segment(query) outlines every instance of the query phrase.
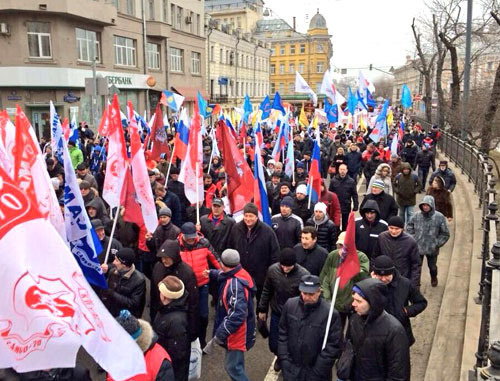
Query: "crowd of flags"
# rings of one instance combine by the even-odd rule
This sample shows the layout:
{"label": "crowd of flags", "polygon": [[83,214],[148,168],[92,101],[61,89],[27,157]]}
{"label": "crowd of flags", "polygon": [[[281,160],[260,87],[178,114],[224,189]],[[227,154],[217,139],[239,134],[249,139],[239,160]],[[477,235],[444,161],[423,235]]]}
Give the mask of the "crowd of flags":
{"label": "crowd of flags", "polygon": [[[257,108],[246,95],[242,107],[224,111],[218,104],[209,104],[198,92],[192,116],[188,115],[182,95],[165,90],[149,122],[135,111],[131,102],[121,106],[116,95],[105,108],[98,129],[101,143],[95,146],[90,158],[90,165],[95,171],[104,160],[106,168],[102,195],[115,215],[112,235],[116,224],[119,207],[125,206],[124,220],[136,223],[152,233],[158,225],[154,199],[148,176],[146,152],[151,152],[150,159],[158,160],[162,154],[171,160],[181,160],[179,180],[184,183],[186,198],[199,207],[204,199],[202,137],[209,134],[212,141],[212,155],[221,156],[226,173],[227,195],[229,207],[233,216],[241,215],[245,205],[253,200],[259,210],[259,216],[264,223],[272,224],[261,152],[264,146],[264,130],[276,135],[272,156],[274,160],[283,162],[285,174],[291,178],[295,176],[294,135],[301,125],[313,139],[313,148],[307,183],[309,202],[318,202],[321,191],[321,150],[320,125],[325,123],[328,135],[335,134],[335,125],[347,121],[351,129],[371,127],[370,138],[376,143],[388,136],[393,114],[387,99],[379,108],[373,98],[376,87],[360,73],[358,90],[348,89],[347,99],[337,90],[331,73],[326,71],[320,90],[325,96],[324,109],[315,109],[310,121],[303,106],[297,118],[277,91],[272,99],[267,95]],[[61,120],[51,102],[50,115],[51,149],[64,168],[64,219],[46,170],[43,156],[28,118],[18,106],[14,125],[5,111],[0,112],[0,186],[2,194],[16,195],[18,204],[24,206],[22,212],[10,204],[12,210],[5,210],[5,202],[0,207],[0,244],[19,248],[19,237],[29,240],[34,229],[46,233],[47,245],[58,248],[56,252],[37,253],[44,260],[33,260],[33,253],[21,244],[15,261],[8,261],[5,255],[0,260],[1,271],[11,273],[7,279],[29,272],[35,281],[49,274],[54,281],[54,271],[60,276],[60,280],[84,300],[74,303],[74,308],[94,308],[87,312],[91,319],[97,319],[95,332],[79,339],[67,334],[67,341],[74,345],[83,345],[115,379],[124,378],[143,372],[142,355],[116,366],[109,343],[117,340],[128,353],[140,353],[129,348],[134,343],[117,325],[88,286],[82,279],[97,287],[106,288],[106,281],[97,258],[102,248],[85,209],[68,148],[68,141],[80,142],[76,118]],[[40,354],[30,357],[36,361],[27,362],[8,349],[1,341],[10,334],[2,325],[9,313],[14,314],[14,306],[9,298],[16,293],[14,281],[7,284],[1,298],[6,312],[0,312],[0,367],[12,367],[25,371],[72,365]],[[294,91],[309,95],[313,104],[317,107],[318,97],[297,71]],[[412,106],[411,91],[404,84],[400,103],[406,108]],[[390,145],[391,152],[396,152],[405,127],[401,124]],[[240,150],[239,145],[246,146],[250,138],[254,139],[253,149],[248,154],[254,166],[253,172],[248,163],[246,149]],[[355,249],[353,242],[343,254],[342,262],[355,264],[351,258]],[[45,315],[46,324],[69,324],[60,317]],[[161,104],[172,110],[175,122],[171,126],[167,117],[163,115]],[[44,349],[56,353],[61,347],[47,339]],[[81,310],[79,315],[69,317],[79,324],[88,317]],[[167,131],[173,134],[174,145],[169,146]],[[206,120],[210,116],[215,122],[213,126],[207,126]],[[352,220],[348,226],[348,235],[352,233]],[[125,134],[131,143],[126,145]],[[28,330],[23,335],[34,333]]]}

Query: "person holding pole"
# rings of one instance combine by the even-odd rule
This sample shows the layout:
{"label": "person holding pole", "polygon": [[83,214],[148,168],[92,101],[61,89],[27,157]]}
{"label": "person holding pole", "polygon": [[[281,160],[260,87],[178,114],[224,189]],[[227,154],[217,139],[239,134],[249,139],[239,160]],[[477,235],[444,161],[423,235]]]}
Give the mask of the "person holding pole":
{"label": "person holding pole", "polygon": [[[332,379],[332,367],[341,354],[342,334],[339,313],[329,307],[329,303],[321,297],[321,289],[319,277],[312,275],[304,275],[299,285],[300,296],[289,299],[283,307],[279,327],[278,354],[284,381],[323,381]],[[326,345],[322,346],[325,330],[327,330],[326,339]],[[331,310],[331,317],[328,311]]]}

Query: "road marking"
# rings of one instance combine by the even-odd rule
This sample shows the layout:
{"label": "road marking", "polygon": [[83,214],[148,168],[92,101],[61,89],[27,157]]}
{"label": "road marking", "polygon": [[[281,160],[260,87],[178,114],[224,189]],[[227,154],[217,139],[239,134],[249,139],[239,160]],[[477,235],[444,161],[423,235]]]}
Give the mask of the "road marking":
{"label": "road marking", "polygon": [[276,360],[276,358],[275,358],[272,363],[264,380],[265,381],[277,381],[279,377],[280,373],[281,372],[275,372],[274,369],[274,363]]}

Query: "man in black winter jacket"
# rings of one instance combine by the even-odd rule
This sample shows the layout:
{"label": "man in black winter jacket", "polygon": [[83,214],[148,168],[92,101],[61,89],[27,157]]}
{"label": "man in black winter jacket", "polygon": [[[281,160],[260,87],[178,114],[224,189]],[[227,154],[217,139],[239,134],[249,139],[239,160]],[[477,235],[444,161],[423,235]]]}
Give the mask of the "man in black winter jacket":
{"label": "man in black winter jacket", "polygon": [[326,347],[322,349],[330,307],[329,303],[322,298],[319,277],[311,275],[304,275],[301,280],[299,287],[301,295],[288,300],[283,307],[279,327],[278,357],[282,368],[284,381],[323,381],[332,379],[332,368],[336,359],[340,358],[342,342],[342,334],[339,314],[334,309],[328,333]]}
{"label": "man in black winter jacket", "polygon": [[303,224],[313,215],[315,203],[313,202],[309,203],[309,200],[307,196],[307,187],[304,183],[297,186],[294,202],[294,205],[291,212],[301,218]]}
{"label": "man in black winter jacket", "polygon": [[395,266],[403,276],[410,280],[414,287],[419,288],[420,284],[421,266],[421,261],[417,244],[414,238],[409,234],[403,231],[404,227],[404,223],[400,216],[395,216],[388,220],[388,231],[381,233],[378,238],[377,242],[374,247],[372,255],[372,259],[382,255],[389,256],[394,262]]}
{"label": "man in black winter jacket", "polygon": [[380,218],[386,221],[391,217],[397,215],[399,210],[398,206],[393,196],[390,195],[385,192],[383,186],[383,182],[379,180],[375,180],[372,186],[371,193],[366,195],[363,200],[361,204],[362,209],[368,200],[374,200],[378,204],[380,213]]}
{"label": "man in black winter jacket", "polygon": [[[172,275],[177,277],[182,281],[187,292],[188,304],[188,311],[189,333],[191,341],[196,339],[198,335],[198,317],[199,293],[197,287],[197,281],[194,273],[192,269],[189,265],[182,261],[180,254],[180,248],[177,240],[166,240],[156,254],[160,261],[155,264],[151,279],[151,284],[156,285],[167,276]],[[151,287],[150,292],[150,313],[151,321],[154,321],[157,312],[161,306],[160,294],[158,287]]]}
{"label": "man in black winter jacket", "polygon": [[387,287],[377,279],[366,279],[355,284],[353,288],[353,306],[356,313],[350,317],[347,337],[352,343],[355,354],[352,368],[353,374],[343,378],[348,378],[354,381],[384,381],[389,380],[410,381],[410,357],[408,340],[404,328],[396,318],[384,310],[387,302]]}
{"label": "man in black winter jacket", "polygon": [[434,173],[435,169],[435,157],[433,152],[424,144],[421,151],[419,151],[416,158],[416,162],[419,176],[421,179],[423,189],[421,190],[425,190],[426,182],[430,167]]}
{"label": "man in black winter jacket", "polygon": [[424,296],[420,293],[419,289],[411,285],[411,281],[400,275],[399,271],[395,268],[394,263],[390,257],[383,255],[376,258],[373,262],[373,270],[370,276],[381,281],[388,287],[388,299],[385,310],[392,315],[397,318],[399,322],[403,325],[407,334],[408,340],[410,347],[415,341],[411,327],[410,318],[416,316],[425,310],[427,305],[427,301]]}
{"label": "man in black winter jacket", "polygon": [[221,255],[222,253],[227,247],[231,230],[236,221],[224,212],[224,203],[222,199],[218,198],[214,198],[212,201],[212,211],[210,214],[200,217],[200,230],[204,237],[209,240],[209,241],[217,253],[217,254]]}
{"label": "man in black winter jacket", "polygon": [[387,222],[381,219],[378,204],[373,200],[368,200],[360,210],[361,217],[357,218],[355,223],[356,227],[355,233],[356,241],[356,249],[364,253],[371,259],[374,247],[378,241],[378,237],[382,232],[387,231],[388,227]]}
{"label": "man in black winter jacket", "polygon": [[[278,327],[281,316],[283,306],[289,298],[300,296],[299,285],[302,276],[310,274],[307,270],[296,263],[296,254],[292,248],[286,248],[281,250],[278,263],[271,265],[268,270],[261,297],[257,310],[259,320],[266,321],[268,313],[269,305],[271,308],[271,313],[269,333],[269,350],[277,356],[279,330]],[[274,365],[275,371],[279,371],[281,366],[278,358]]]}
{"label": "man in black winter jacket", "polygon": [[281,200],[280,209],[280,214],[274,215],[272,218],[272,226],[277,238],[281,249],[294,247],[300,240],[301,231],[303,226],[302,220],[291,212],[294,204],[293,197],[287,196]]}
{"label": "man in black winter jacket", "polygon": [[445,183],[444,186],[449,192],[453,192],[456,185],[456,178],[454,174],[450,168],[448,168],[448,163],[445,159],[439,162],[439,169],[433,172],[429,180],[429,185],[431,185],[435,177],[438,176],[442,177]]}
{"label": "man in black winter jacket", "polygon": [[[329,190],[337,195],[341,207],[342,221],[342,230],[345,231],[347,224],[349,212],[358,210],[358,195],[355,181],[348,175],[348,168],[346,164],[341,164],[339,167],[339,173],[333,177],[330,183]],[[352,210],[351,207],[351,201],[352,203]]]}
{"label": "man in black winter jacket", "polygon": [[262,291],[267,271],[271,264],[277,262],[277,254],[279,251],[279,244],[275,234],[271,227],[259,220],[258,215],[258,209],[256,205],[252,203],[248,203],[244,208],[243,220],[235,224],[231,230],[230,238],[228,244],[228,248],[236,249],[240,255],[240,261],[242,266],[253,278],[257,287],[256,297],[259,302]]}
{"label": "man in black winter jacket", "polygon": [[312,226],[306,226],[302,229],[301,236],[301,242],[294,246],[294,250],[297,256],[297,263],[309,271],[313,275],[319,276],[326,260],[328,256],[328,251],[324,248],[317,244],[317,230]]}

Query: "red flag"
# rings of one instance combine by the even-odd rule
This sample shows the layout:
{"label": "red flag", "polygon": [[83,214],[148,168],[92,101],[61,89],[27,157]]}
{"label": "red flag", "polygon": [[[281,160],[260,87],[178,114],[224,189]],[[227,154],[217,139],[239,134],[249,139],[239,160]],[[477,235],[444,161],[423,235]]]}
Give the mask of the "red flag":
{"label": "red flag", "polygon": [[109,110],[109,105],[104,108],[104,109],[98,129],[98,134],[101,136],[107,136],[109,132],[110,127]]}
{"label": "red flag", "polygon": [[138,203],[137,196],[132,177],[130,169],[127,169],[124,181],[120,198],[120,204],[124,207],[125,211],[123,216],[123,220],[127,222],[132,222],[139,226],[145,223],[142,215],[141,208],[140,204]]}
{"label": "red flag", "polygon": [[234,214],[242,210],[247,203],[251,201],[253,197],[254,179],[253,175],[248,165],[237,146],[235,141],[230,135],[230,133],[224,121],[219,121],[216,130],[218,147],[220,147],[225,169],[227,174],[228,197],[230,204],[231,212]]}
{"label": "red flag", "polygon": [[247,129],[246,124],[243,120],[242,123],[239,134],[239,142],[242,143],[243,143],[243,138],[244,140],[247,136]]}
{"label": "red flag", "polygon": [[156,108],[155,115],[154,123],[151,129],[151,134],[150,138],[153,144],[152,151],[152,155],[151,159],[158,161],[161,153],[166,153],[168,158],[170,156],[167,133],[163,124],[163,117],[160,103],[158,103]]}
{"label": "red flag", "polygon": [[360,265],[355,243],[355,225],[354,212],[350,212],[344,242],[341,254],[341,258],[337,270],[336,277],[340,277],[339,288],[343,288],[349,280],[360,272]]}

